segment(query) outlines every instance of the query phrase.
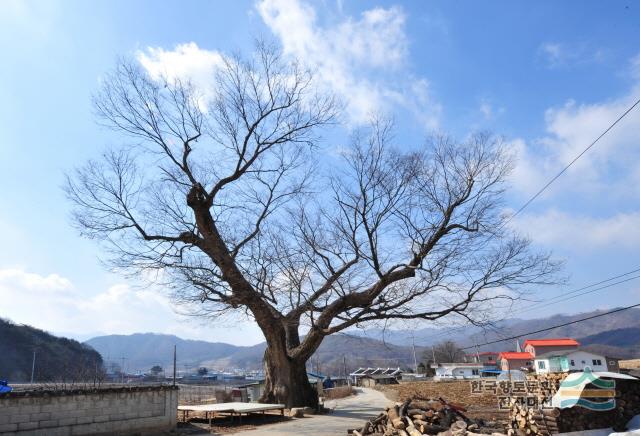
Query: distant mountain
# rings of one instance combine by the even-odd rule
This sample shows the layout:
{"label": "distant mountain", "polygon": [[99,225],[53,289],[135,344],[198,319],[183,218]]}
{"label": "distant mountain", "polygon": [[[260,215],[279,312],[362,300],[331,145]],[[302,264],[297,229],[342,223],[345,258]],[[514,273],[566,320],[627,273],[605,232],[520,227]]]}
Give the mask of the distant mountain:
{"label": "distant mountain", "polygon": [[[204,341],[186,340],[170,335],[147,333],[143,334],[103,336],[91,339],[86,343],[100,352],[105,360],[121,365],[121,358],[125,358],[125,369],[131,371],[146,371],[156,364],[166,369],[172,368],[173,346],[176,344],[178,369],[186,368],[191,369],[201,366],[219,370],[236,368],[255,369],[261,368],[266,344],[262,343],[248,347],[244,347],[223,343],[212,343]],[[319,367],[320,371],[335,374],[342,374],[345,360],[349,371],[358,366],[385,366],[402,367],[413,366],[413,353],[411,347],[395,345],[372,339],[342,334],[326,337],[316,354],[309,360],[309,370],[314,371]],[[419,359],[423,349],[416,347],[416,354]]]}
{"label": "distant mountain", "polygon": [[620,347],[631,346],[638,346],[640,343],[640,327],[631,327],[629,328],[624,328],[605,331],[600,333],[581,338],[580,341],[582,345],[603,344]]}
{"label": "distant mountain", "polygon": [[609,356],[623,358],[627,359],[640,357],[640,327],[625,328],[610,330],[578,339],[583,348],[602,354]]}
{"label": "distant mountain", "polygon": [[244,351],[253,347],[240,347],[225,343],[211,342],[196,340],[187,340],[171,335],[148,333],[138,333],[130,335],[111,335],[92,338],[85,342],[99,352],[106,361],[116,363],[121,366],[124,358],[125,369],[130,371],[135,370],[147,371],[155,364],[167,369],[173,365],[173,352],[175,344],[179,368],[188,367],[195,367],[206,361],[216,361]]}
{"label": "distant mountain", "polygon": [[[413,368],[414,364],[413,348],[410,341],[404,344],[395,344],[375,339],[344,334],[336,334],[325,338],[318,350],[308,362],[309,369],[315,372],[317,363],[320,363],[320,372],[337,375],[344,374],[343,363],[346,363],[347,371],[350,372],[358,367],[390,367]],[[418,363],[426,349],[416,345],[415,354]]]}
{"label": "distant mountain", "polygon": [[[467,327],[453,331],[431,328],[412,330],[359,330],[328,336],[308,363],[309,370],[342,375],[344,363],[349,371],[359,366],[414,367],[412,340],[416,345],[415,355],[418,362],[431,345],[450,338],[462,346],[471,346],[529,332],[599,314],[602,310],[574,315],[559,315],[533,320],[507,319],[487,328]],[[166,369],[172,368],[173,350],[174,343],[177,348],[178,369],[193,368],[200,366],[219,370],[237,368],[256,369],[261,368],[266,344],[262,343],[252,346],[237,346],[229,344],[181,339],[175,336],[148,333],[144,334],[100,336],[85,342],[102,354],[104,359],[120,364],[123,356],[126,369],[146,371],[156,364]],[[609,356],[625,358],[640,357],[640,309],[634,309],[532,335],[524,335],[528,338],[553,337],[575,337],[585,346]],[[515,349],[515,339],[479,348],[483,351],[502,351]]]}
{"label": "distant mountain", "polygon": [[[505,338],[520,335],[525,335],[520,339],[529,338],[556,337],[571,337],[579,339],[583,345],[598,345],[619,347],[632,347],[640,341],[638,333],[640,329],[640,309],[630,309],[610,315],[572,324],[536,334],[525,334],[528,332],[535,331],[556,325],[560,325],[606,312],[607,311],[596,311],[570,315],[559,314],[544,318],[523,320],[519,319],[510,319],[502,320],[484,328],[472,326],[458,328],[453,330],[428,328],[412,330],[380,330],[370,329],[363,332],[353,332],[373,339],[384,339],[388,342],[400,344],[411,344],[413,334],[416,344],[423,346],[430,346],[449,338],[462,346],[472,346]],[[515,339],[481,347],[480,351],[500,351],[511,350],[515,348]],[[626,350],[623,354],[632,354],[640,357],[640,352]]]}
{"label": "distant mountain", "polygon": [[24,382],[30,380],[33,361],[33,352],[36,352],[34,379],[41,382],[56,381],[71,381],[81,379],[85,380],[95,375],[96,371],[102,368],[102,359],[99,353],[88,346],[66,338],[54,336],[44,331],[25,325],[15,324],[6,320],[0,319],[0,379],[7,379],[12,382]]}

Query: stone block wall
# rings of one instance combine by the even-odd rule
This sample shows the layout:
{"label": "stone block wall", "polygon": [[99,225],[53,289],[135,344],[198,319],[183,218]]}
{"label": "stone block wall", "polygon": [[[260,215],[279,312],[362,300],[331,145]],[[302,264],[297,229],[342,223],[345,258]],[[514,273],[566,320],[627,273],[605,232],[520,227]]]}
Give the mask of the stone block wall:
{"label": "stone block wall", "polygon": [[168,386],[114,388],[85,390],[16,392],[0,395],[0,435],[70,435],[127,434],[170,430],[176,427],[178,396],[178,389]]}

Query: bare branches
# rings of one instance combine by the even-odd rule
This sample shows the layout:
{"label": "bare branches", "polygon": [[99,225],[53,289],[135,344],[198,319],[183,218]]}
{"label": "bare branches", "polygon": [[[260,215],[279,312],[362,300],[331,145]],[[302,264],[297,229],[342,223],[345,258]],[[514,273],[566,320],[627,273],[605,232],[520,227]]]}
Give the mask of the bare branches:
{"label": "bare branches", "polygon": [[[123,62],[106,79],[94,103],[103,123],[136,141],[85,165],[68,178],[67,193],[75,206],[74,219],[83,234],[106,241],[113,265],[137,276],[154,273],[194,315],[215,317],[234,312],[254,317],[272,346],[287,353],[288,358],[303,363],[327,335],[361,323],[399,319],[434,320],[454,315],[479,323],[481,312],[502,300],[515,300],[524,286],[553,284],[559,267],[547,254],[532,254],[528,243],[502,224],[501,203],[512,160],[497,138],[477,133],[461,144],[447,137],[435,137],[408,152],[393,148],[392,124],[375,119],[370,128],[355,133],[352,142],[339,159],[316,165],[321,128],[334,121],[334,98],[317,93],[311,73],[282,58],[278,51],[262,45],[251,61],[229,56],[211,80],[214,98],[206,102],[188,81],[151,77],[134,64]],[[327,177],[316,177],[323,165],[332,167]],[[307,330],[301,341],[299,329]]]}

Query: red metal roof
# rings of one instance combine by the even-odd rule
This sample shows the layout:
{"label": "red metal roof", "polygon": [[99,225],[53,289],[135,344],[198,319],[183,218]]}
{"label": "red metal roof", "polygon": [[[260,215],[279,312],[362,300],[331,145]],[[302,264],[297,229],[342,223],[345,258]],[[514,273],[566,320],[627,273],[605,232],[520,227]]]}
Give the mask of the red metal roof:
{"label": "red metal roof", "polygon": [[531,360],[533,359],[533,355],[531,353],[525,352],[503,352],[499,354],[499,359],[512,360]]}
{"label": "red metal roof", "polygon": [[525,340],[524,344],[525,348],[527,345],[538,346],[578,346],[579,344],[575,339],[571,338],[551,338],[549,339],[529,339]]}

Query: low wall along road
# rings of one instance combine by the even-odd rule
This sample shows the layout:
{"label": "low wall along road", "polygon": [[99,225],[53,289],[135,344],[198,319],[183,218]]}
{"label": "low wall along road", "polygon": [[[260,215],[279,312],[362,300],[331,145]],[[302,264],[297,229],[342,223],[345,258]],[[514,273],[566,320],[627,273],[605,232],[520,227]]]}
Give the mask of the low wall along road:
{"label": "low wall along road", "polygon": [[106,388],[61,391],[35,391],[15,392],[0,395],[0,432],[1,436],[12,435],[51,435],[129,433],[145,431],[166,431],[176,427],[178,396],[178,390],[170,386],[147,386],[144,387]]}

